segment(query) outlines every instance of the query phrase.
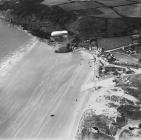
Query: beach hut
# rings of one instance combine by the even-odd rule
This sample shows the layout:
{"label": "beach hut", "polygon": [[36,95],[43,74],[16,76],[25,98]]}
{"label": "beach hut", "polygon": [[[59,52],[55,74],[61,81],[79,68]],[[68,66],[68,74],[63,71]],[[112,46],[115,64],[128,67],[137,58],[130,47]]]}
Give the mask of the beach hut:
{"label": "beach hut", "polygon": [[68,36],[68,31],[64,30],[65,31],[53,31],[51,34],[52,37],[59,36]]}
{"label": "beach hut", "polygon": [[68,31],[64,30],[62,31],[53,31],[51,34],[51,40],[56,41],[68,41]]}

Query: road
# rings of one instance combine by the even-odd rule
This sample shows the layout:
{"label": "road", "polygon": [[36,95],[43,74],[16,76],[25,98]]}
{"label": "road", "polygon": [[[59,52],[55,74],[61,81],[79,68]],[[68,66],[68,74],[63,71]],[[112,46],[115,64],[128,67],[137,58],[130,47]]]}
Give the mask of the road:
{"label": "road", "polygon": [[72,139],[77,126],[76,123],[81,116],[82,111],[87,99],[86,94],[81,93],[81,87],[87,78],[91,68],[89,67],[88,60],[84,60],[79,54],[74,54],[70,53],[66,54],[55,54],[52,48],[51,48],[45,44],[38,42],[32,50],[27,54],[15,65],[10,70],[5,76],[3,80],[0,85],[0,138],[28,138],[39,139],[43,138],[50,139]]}

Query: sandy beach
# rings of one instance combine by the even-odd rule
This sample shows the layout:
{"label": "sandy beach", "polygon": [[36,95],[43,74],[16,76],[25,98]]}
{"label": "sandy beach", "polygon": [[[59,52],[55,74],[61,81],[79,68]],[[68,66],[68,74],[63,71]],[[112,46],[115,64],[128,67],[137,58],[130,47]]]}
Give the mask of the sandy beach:
{"label": "sandy beach", "polygon": [[72,139],[73,136],[72,129],[74,126],[77,118],[80,114],[80,119],[82,109],[86,102],[88,94],[84,94],[81,91],[81,87],[87,78],[91,69],[88,63],[89,59],[84,59],[79,53],[55,54],[52,48],[46,44],[42,43],[38,41],[30,51],[26,54],[9,70],[7,74],[3,76],[4,81],[1,81],[0,90],[0,127],[0,137],[7,138],[33,138],[37,139],[41,138],[54,139]]}

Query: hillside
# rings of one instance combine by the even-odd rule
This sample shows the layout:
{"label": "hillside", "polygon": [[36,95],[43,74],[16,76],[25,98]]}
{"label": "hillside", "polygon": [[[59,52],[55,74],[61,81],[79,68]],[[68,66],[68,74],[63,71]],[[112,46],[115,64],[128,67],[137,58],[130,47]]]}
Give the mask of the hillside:
{"label": "hillside", "polygon": [[[66,3],[47,5],[46,6],[46,1],[40,0],[35,1],[31,0],[18,0],[10,1],[12,0],[8,0],[6,1],[2,1],[0,4],[1,14],[2,12],[7,21],[14,25],[17,25],[23,27],[23,29],[27,30],[33,34],[34,35],[43,38],[49,38],[51,32],[55,30],[61,30],[65,29],[70,31],[72,35],[77,35],[81,38],[83,39],[87,39],[95,37],[106,37],[125,36],[130,35],[133,29],[140,29],[141,19],[136,16],[135,17],[123,15],[124,16],[115,15],[115,13],[108,11],[107,7],[105,7],[100,3],[89,1]],[[124,3],[125,5],[130,3],[126,2],[128,3]],[[109,13],[105,13],[105,11],[107,12]]]}

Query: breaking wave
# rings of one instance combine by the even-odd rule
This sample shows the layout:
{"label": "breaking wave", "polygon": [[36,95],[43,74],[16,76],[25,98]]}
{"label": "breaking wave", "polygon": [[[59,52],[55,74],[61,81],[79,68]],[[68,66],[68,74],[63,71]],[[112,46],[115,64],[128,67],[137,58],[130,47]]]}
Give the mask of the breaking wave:
{"label": "breaking wave", "polygon": [[34,48],[38,41],[39,40],[35,37],[31,37],[33,38],[29,41],[29,43],[25,45],[23,45],[17,50],[3,58],[0,63],[0,81],[2,80],[1,78],[3,78],[12,68],[14,66],[27,54]]}

